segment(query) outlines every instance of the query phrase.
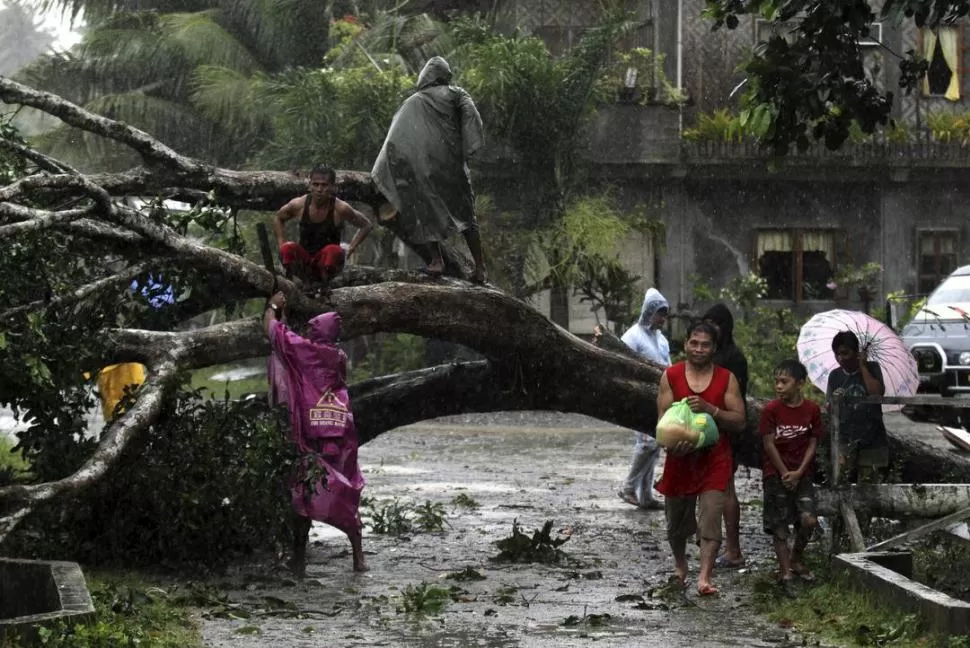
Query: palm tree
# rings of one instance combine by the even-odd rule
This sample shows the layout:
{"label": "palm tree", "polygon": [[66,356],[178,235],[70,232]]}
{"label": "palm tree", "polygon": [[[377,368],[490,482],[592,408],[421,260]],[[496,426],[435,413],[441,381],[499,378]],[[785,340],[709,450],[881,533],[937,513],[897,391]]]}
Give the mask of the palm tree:
{"label": "palm tree", "polygon": [[[269,122],[255,91],[253,81],[295,66],[318,66],[329,47],[330,4],[309,0],[37,0],[43,8],[60,8],[76,16],[82,11],[89,27],[81,44],[70,52],[47,55],[20,75],[31,84],[59,94],[100,113],[135,124],[185,152],[224,165],[240,164],[250,155],[254,143],[266,135]],[[98,166],[131,163],[127,157],[98,140],[63,129],[46,137],[47,147],[85,167],[84,161],[98,160]]]}
{"label": "palm tree", "polygon": [[35,13],[20,0],[9,0],[0,6],[0,74],[9,76],[51,49],[55,40],[54,34],[39,23]]}
{"label": "palm tree", "polygon": [[551,318],[561,325],[568,326],[568,287],[576,271],[576,264],[583,255],[570,253],[563,240],[570,238],[567,205],[583,194],[580,182],[586,120],[594,113],[600,99],[598,82],[606,70],[613,44],[634,27],[625,11],[607,11],[599,25],[586,31],[579,44],[559,58],[553,57],[542,40],[529,36],[498,36],[473,24],[464,24],[464,32],[454,35],[454,41],[462,44],[455,53],[456,66],[460,71],[458,82],[473,95],[492,134],[502,139],[518,158],[519,183],[524,187],[522,213],[529,216],[521,223],[527,231],[519,238],[527,249],[519,251],[523,267],[517,291],[526,293],[541,287],[552,288]]}

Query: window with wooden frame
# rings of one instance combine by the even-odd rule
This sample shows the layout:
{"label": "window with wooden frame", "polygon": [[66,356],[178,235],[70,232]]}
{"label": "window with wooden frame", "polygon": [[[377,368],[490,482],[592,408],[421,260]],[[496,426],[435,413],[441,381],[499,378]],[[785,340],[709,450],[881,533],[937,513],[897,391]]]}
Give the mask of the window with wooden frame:
{"label": "window with wooden frame", "polygon": [[922,82],[922,93],[926,96],[940,96],[952,101],[958,101],[961,97],[963,69],[964,41],[963,24],[942,26],[935,29],[921,28],[919,32],[919,50],[923,58],[929,62],[927,73]]}
{"label": "window with wooden frame", "polygon": [[917,229],[916,265],[917,271],[917,294],[929,294],[951,273],[958,267],[959,258],[959,230],[952,228],[941,228],[937,229]]}
{"label": "window with wooden frame", "polygon": [[789,300],[797,303],[806,300],[828,300],[834,298],[834,290],[830,287],[836,270],[836,248],[841,232],[835,229],[766,229],[757,231],[755,245],[755,262],[759,274],[767,283],[766,299]]}

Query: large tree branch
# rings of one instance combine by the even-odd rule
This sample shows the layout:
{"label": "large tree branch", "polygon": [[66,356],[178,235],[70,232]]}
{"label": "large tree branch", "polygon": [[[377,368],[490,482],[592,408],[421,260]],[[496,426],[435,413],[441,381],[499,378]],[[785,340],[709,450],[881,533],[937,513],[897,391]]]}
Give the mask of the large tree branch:
{"label": "large tree branch", "polygon": [[[306,181],[290,173],[266,171],[246,172],[221,169],[179,154],[146,133],[129,125],[97,115],[55,95],[33,89],[0,76],[0,101],[32,106],[57,117],[71,125],[128,145],[141,154],[151,169],[134,169],[123,174],[92,175],[88,180],[113,195],[157,195],[163,192],[173,198],[196,202],[200,192],[214,192],[217,202],[227,206],[268,211],[274,210],[295,196],[306,191]],[[338,174],[338,193],[342,199],[368,204],[376,214],[386,201],[373,183],[368,173],[341,170]],[[459,277],[467,277],[470,266],[467,256],[446,242],[441,246],[447,273]],[[384,224],[426,261],[430,260],[424,246],[413,246],[396,218]],[[4,191],[0,190],[0,200],[5,200]],[[54,189],[56,180],[47,180]]]}
{"label": "large tree branch", "polygon": [[[493,401],[495,406],[519,403],[521,408],[579,412],[638,429],[652,429],[656,419],[656,385],[661,369],[638,360],[600,349],[569,334],[523,302],[498,291],[434,285],[384,283],[371,286],[335,289],[330,296],[331,305],[342,315],[342,340],[379,332],[400,332],[453,341],[474,349],[492,361],[492,383],[504,396]],[[111,360],[142,360],[171,347],[191,349],[183,361],[183,368],[193,368],[267,354],[268,347],[258,321],[249,319],[183,333],[123,330],[108,333],[117,353]],[[452,401],[445,397],[437,404],[446,409]],[[430,406],[422,414],[434,411]]]}
{"label": "large tree branch", "polygon": [[52,211],[30,208],[7,202],[0,202],[0,217],[7,217],[16,222],[0,226],[0,240],[30,232],[61,226],[91,215],[91,208]]}
{"label": "large tree branch", "polygon": [[139,391],[136,401],[129,410],[110,426],[102,436],[94,453],[77,472],[60,480],[29,485],[17,485],[0,488],[0,500],[5,506],[4,518],[0,522],[0,541],[1,543],[23,517],[38,505],[69,492],[76,492],[100,480],[124,451],[130,440],[144,432],[158,416],[166,398],[175,388],[178,363],[175,359],[164,359],[150,367],[149,378]]}
{"label": "large tree branch", "polygon": [[67,173],[77,175],[79,172],[69,165],[37,151],[36,150],[5,138],[0,138],[0,147],[19,155],[31,161],[41,170],[56,174],[62,174]]}
{"label": "large tree branch", "polygon": [[134,265],[117,274],[89,283],[66,294],[55,297],[49,301],[39,300],[0,312],[0,322],[4,322],[21,314],[45,308],[51,309],[83,301],[100,295],[104,293],[114,293],[127,288],[136,277],[146,271],[150,267],[146,261]]}
{"label": "large tree branch", "polygon": [[112,225],[89,219],[83,219],[78,221],[63,224],[59,229],[65,232],[88,239],[101,241],[129,249],[138,249],[145,252],[150,245],[147,239],[133,232],[120,229]]}
{"label": "large tree branch", "polygon": [[124,144],[136,151],[149,164],[193,174],[205,174],[207,167],[194,159],[181,155],[143,131],[123,123],[103,117],[52,94],[34,89],[0,75],[0,102],[30,106],[57,117],[67,124]]}

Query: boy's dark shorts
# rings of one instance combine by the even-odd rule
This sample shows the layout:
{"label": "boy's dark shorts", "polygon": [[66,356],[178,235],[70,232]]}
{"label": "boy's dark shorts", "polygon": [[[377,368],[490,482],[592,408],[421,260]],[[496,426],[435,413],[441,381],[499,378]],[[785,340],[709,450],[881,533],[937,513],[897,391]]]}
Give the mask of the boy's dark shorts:
{"label": "boy's dark shorts", "polygon": [[801,514],[807,514],[816,517],[816,496],[815,487],[810,476],[806,476],[799,480],[795,490],[788,490],[784,485],[780,476],[776,474],[763,478],[763,528],[766,533],[781,539],[787,539],[789,535],[789,526],[799,526]]}

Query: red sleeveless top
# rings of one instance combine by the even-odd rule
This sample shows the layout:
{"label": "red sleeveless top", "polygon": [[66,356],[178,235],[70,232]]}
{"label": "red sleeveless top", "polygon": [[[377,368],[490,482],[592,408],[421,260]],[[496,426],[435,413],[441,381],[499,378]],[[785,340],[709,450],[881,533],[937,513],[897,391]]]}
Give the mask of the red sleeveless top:
{"label": "red sleeveless top", "polygon": [[[710,448],[693,452],[684,456],[666,455],[663,476],[654,488],[667,497],[679,497],[694,496],[703,492],[715,490],[725,491],[731,478],[733,466],[730,441],[727,433],[720,431],[718,442]],[[724,398],[730,382],[731,372],[715,364],[713,375],[707,388],[698,394],[691,389],[686,378],[686,363],[680,362],[666,369],[666,374],[672,390],[675,402],[695,394],[714,406],[725,409]]]}

